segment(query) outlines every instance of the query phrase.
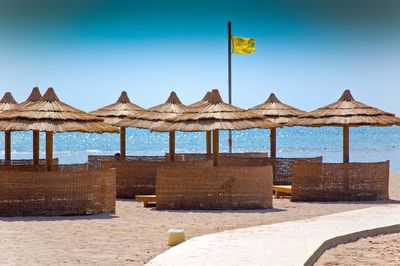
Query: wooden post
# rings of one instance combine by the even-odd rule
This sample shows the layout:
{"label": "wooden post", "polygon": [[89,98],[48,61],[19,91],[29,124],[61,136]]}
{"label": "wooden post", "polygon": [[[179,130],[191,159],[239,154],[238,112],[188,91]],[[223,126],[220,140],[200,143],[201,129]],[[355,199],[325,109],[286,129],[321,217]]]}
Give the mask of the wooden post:
{"label": "wooden post", "polygon": [[211,154],[211,148],[212,136],[211,131],[206,131],[206,151],[208,156],[212,155]]}
{"label": "wooden post", "polygon": [[270,157],[272,158],[276,158],[276,128],[271,128],[270,131]]}
{"label": "wooden post", "polygon": [[349,163],[349,126],[344,126],[343,129],[343,162],[345,163]]}
{"label": "wooden post", "polygon": [[126,156],[126,128],[124,127],[120,127],[120,150],[121,160],[125,160]]}
{"label": "wooden post", "polygon": [[47,131],[46,132],[46,167],[47,171],[51,171],[53,167],[53,132]]}
{"label": "wooden post", "polygon": [[11,132],[9,131],[5,131],[5,160],[7,161],[11,160]]}
{"label": "wooden post", "polygon": [[33,133],[33,165],[35,166],[39,166],[39,155],[40,143],[39,145],[40,139],[40,132],[38,130],[34,130]]}
{"label": "wooden post", "polygon": [[218,166],[219,164],[219,131],[220,130],[217,129],[213,130],[213,164],[214,166]]}
{"label": "wooden post", "polygon": [[169,157],[171,162],[175,161],[175,131],[170,131],[169,134]]}

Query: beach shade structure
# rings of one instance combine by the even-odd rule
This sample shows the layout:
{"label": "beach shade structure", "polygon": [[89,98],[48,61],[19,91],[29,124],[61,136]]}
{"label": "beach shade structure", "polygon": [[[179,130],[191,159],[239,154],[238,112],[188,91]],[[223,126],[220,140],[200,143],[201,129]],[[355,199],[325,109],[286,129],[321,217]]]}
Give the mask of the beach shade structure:
{"label": "beach shade structure", "polygon": [[207,103],[196,108],[191,108],[187,111],[171,119],[166,119],[166,122],[153,126],[151,130],[160,131],[190,131],[194,132],[199,131],[213,131],[213,165],[218,167],[219,153],[219,130],[240,130],[256,128],[272,128],[281,127],[280,125],[272,122],[263,116],[255,113],[223,102],[218,90],[214,89],[211,93],[210,99]]}
{"label": "beach shade structure", "polygon": [[97,117],[79,110],[59,100],[53,89],[49,88],[40,100],[33,103],[19,106],[7,111],[0,113],[0,130],[25,131],[42,131],[46,132],[46,170],[52,170],[53,158],[53,133],[64,132],[100,133],[118,133],[117,128],[103,122],[103,119]]}
{"label": "beach shade structure", "polygon": [[[19,104],[14,108],[19,108],[23,109],[27,106],[28,106],[40,100],[42,96],[38,87],[34,87],[31,92],[31,93],[27,99],[27,100]],[[38,130],[34,130],[33,133],[33,165],[39,165],[39,160],[40,148],[39,150],[40,144],[39,146],[40,140],[40,133]]]}
{"label": "beach shade structure", "polygon": [[[265,102],[250,109],[256,113],[264,116],[273,122],[280,125],[284,126],[294,119],[302,115],[306,114],[306,112],[281,102],[275,95],[274,93],[271,93],[269,97]],[[276,158],[276,128],[270,128],[270,155],[272,158]]]}
{"label": "beach shade structure", "polygon": [[357,101],[353,97],[350,90],[345,90],[343,94],[338,101],[326,106],[305,114],[298,118],[294,119],[287,124],[289,126],[321,127],[326,126],[343,127],[343,163],[349,163],[349,127],[368,126],[392,126],[400,123],[400,119],[393,114],[386,112]]}
{"label": "beach shade structure", "polygon": [[[188,106],[190,108],[196,108],[203,105],[207,104],[210,98],[212,92],[208,91],[201,101],[199,101]],[[206,131],[206,153],[209,157],[211,155],[212,143],[212,132],[210,131]]]}
{"label": "beach shade structure", "polygon": [[[91,114],[104,119],[104,123],[105,122],[111,125],[116,126],[120,121],[126,117],[135,113],[135,112],[145,110],[137,105],[131,102],[126,92],[122,91],[121,95],[116,102],[112,104],[97,110],[89,113]],[[121,159],[126,159],[126,128],[122,126],[120,129],[120,151]]]}
{"label": "beach shade structure", "polygon": [[[167,120],[175,118],[178,115],[190,109],[186,105],[182,104],[180,100],[173,90],[165,103],[156,106],[148,109],[136,112],[128,116],[116,125],[123,127],[127,127],[148,129],[152,130],[152,128]],[[175,130],[171,130],[169,133],[169,155],[170,161],[175,161]]]}
{"label": "beach shade structure", "polygon": [[[17,106],[18,103],[17,103],[10,92],[6,92],[3,97],[0,101],[0,112],[6,111],[12,109]],[[5,154],[5,160],[7,161],[11,160],[11,131],[6,131],[4,132],[5,142],[5,148],[4,146]]]}

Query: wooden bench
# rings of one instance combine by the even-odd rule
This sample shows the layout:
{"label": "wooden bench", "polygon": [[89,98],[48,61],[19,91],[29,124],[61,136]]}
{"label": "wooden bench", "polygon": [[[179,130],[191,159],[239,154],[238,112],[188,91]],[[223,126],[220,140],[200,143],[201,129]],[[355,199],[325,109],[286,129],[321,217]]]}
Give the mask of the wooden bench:
{"label": "wooden bench", "polygon": [[155,207],[156,205],[156,195],[136,195],[136,200],[141,201],[144,203],[144,207],[148,208],[149,207]]}
{"label": "wooden bench", "polygon": [[290,197],[292,193],[292,186],[288,185],[273,185],[273,191],[276,197],[276,198],[283,197]]}

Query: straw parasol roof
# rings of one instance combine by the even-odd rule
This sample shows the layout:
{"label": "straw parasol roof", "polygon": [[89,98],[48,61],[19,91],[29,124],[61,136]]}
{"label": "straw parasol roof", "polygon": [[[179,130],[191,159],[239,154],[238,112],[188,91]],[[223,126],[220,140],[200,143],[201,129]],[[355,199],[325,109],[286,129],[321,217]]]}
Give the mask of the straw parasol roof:
{"label": "straw parasol roof", "polygon": [[182,104],[180,100],[173,90],[165,103],[158,105],[147,110],[139,111],[134,113],[130,115],[119,123],[118,122],[118,126],[129,127],[141,128],[153,130],[152,129],[165,121],[170,120],[174,118],[178,115],[189,110],[189,109],[186,105]]}
{"label": "straw parasol roof", "polygon": [[119,98],[116,102],[112,104],[102,108],[95,111],[89,112],[91,114],[104,119],[104,123],[105,122],[112,125],[116,125],[124,118],[138,111],[144,110],[143,108],[131,102],[126,92],[123,90]]}
{"label": "straw parasol roof", "polygon": [[195,108],[191,108],[186,112],[166,121],[168,122],[153,127],[152,130],[159,131],[169,131],[173,130],[182,131],[205,131],[221,129],[222,130],[239,130],[255,128],[262,128],[281,127],[281,126],[272,122],[261,115],[255,113],[223,102],[218,90],[214,89],[211,93],[210,99],[207,103]]}
{"label": "straw parasol roof", "polygon": [[278,124],[285,125],[293,119],[299,116],[307,114],[306,112],[286,104],[281,102],[275,95],[274,93],[271,93],[269,97],[265,102],[250,109],[256,113],[264,116],[273,122]]}
{"label": "straw parasol roof", "polygon": [[188,107],[193,108],[195,108],[205,104],[209,101],[211,94],[210,90],[209,92],[208,90],[207,92],[203,98],[203,99],[188,106]]}
{"label": "straw parasol roof", "polygon": [[0,130],[24,131],[29,130],[34,130],[54,132],[69,132],[74,131],[92,133],[105,133],[103,132],[115,133],[119,131],[117,129],[103,122],[103,119],[97,117],[86,113],[60,101],[52,88],[49,88],[40,100],[37,101],[28,105],[22,105],[10,110],[0,113]]}
{"label": "straw parasol roof", "polygon": [[40,92],[38,87],[34,87],[29,97],[23,102],[19,104],[18,105],[16,108],[26,108],[24,107],[32,104],[38,101],[42,98],[42,96]]}
{"label": "straw parasol roof", "polygon": [[288,125],[293,126],[322,127],[320,126],[348,126],[352,127],[363,126],[392,126],[396,124],[400,124],[400,119],[395,116],[395,115],[367,105],[363,103],[356,101],[351,94],[350,90],[345,90],[343,94],[338,101],[326,106],[305,114],[298,118],[291,121]]}
{"label": "straw parasol roof", "polygon": [[16,101],[13,97],[11,93],[10,92],[6,92],[3,97],[0,101],[0,112],[2,111],[6,111],[11,109],[17,106],[18,103]]}

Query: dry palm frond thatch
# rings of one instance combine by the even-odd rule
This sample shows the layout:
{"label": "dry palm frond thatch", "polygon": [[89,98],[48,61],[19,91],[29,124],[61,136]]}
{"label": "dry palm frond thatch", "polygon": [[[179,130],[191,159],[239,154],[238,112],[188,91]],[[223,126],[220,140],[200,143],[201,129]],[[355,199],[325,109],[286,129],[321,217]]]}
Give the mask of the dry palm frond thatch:
{"label": "dry palm frond thatch", "polygon": [[182,114],[170,119],[166,119],[167,122],[153,127],[152,130],[159,131],[170,131],[174,130],[179,131],[199,131],[222,130],[239,130],[255,128],[268,128],[281,127],[281,126],[270,121],[261,115],[255,113],[223,102],[218,90],[213,90],[207,103],[194,108],[191,108]]}
{"label": "dry palm frond thatch", "polygon": [[21,110],[22,109],[29,105],[30,105],[38,101],[42,98],[42,96],[38,87],[34,87],[29,97],[23,102],[19,104],[15,107],[13,111]]}
{"label": "dry palm frond thatch", "polygon": [[130,115],[119,123],[118,122],[118,126],[127,127],[142,128],[151,130],[156,126],[163,122],[174,118],[178,115],[184,112],[189,110],[189,108],[183,104],[181,102],[175,92],[171,92],[170,96],[165,103],[158,105],[147,110],[139,111],[134,113]]}
{"label": "dry palm frond thatch", "polygon": [[30,104],[19,107],[0,113],[0,130],[22,131],[31,130],[35,130],[53,132],[69,132],[74,131],[92,133],[103,133],[107,132],[112,133],[118,133],[117,129],[103,122],[101,118],[91,115],[70,106],[60,101],[54,92],[53,88],[49,88],[40,100]]}
{"label": "dry palm frond thatch", "polygon": [[203,98],[203,99],[188,106],[188,107],[193,108],[195,108],[201,106],[205,104],[209,101],[211,96],[211,92],[209,91],[208,90],[206,94]]}
{"label": "dry palm frond thatch", "polygon": [[302,115],[306,115],[306,112],[293,107],[283,103],[276,97],[274,93],[271,93],[267,101],[250,109],[256,113],[264,116],[273,122],[278,124],[285,125],[293,119]]}
{"label": "dry palm frond thatch", "polygon": [[138,111],[143,111],[144,109],[137,105],[131,102],[126,92],[124,90],[120,96],[118,100],[114,103],[102,108],[95,111],[89,112],[91,114],[104,119],[104,122],[115,126],[124,118],[128,116],[133,114]]}
{"label": "dry palm frond thatch", "polygon": [[3,97],[0,101],[0,112],[5,111],[12,109],[17,106],[18,103],[16,101],[13,97],[11,93],[10,92],[6,92]]}
{"label": "dry palm frond thatch", "polygon": [[292,126],[323,127],[321,126],[347,126],[351,127],[364,126],[392,126],[400,123],[400,119],[395,116],[394,114],[386,112],[357,101],[353,98],[350,91],[346,90],[338,101],[326,106],[305,114],[296,119],[294,119],[287,125]]}

